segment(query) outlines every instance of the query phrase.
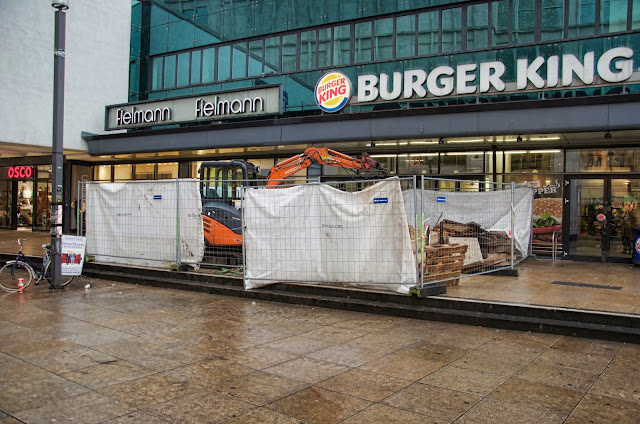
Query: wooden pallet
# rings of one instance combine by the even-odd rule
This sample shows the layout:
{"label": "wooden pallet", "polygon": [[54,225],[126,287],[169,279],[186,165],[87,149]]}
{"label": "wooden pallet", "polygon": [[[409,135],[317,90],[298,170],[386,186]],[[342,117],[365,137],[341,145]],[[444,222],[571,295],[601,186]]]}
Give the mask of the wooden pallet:
{"label": "wooden pallet", "polygon": [[443,281],[448,287],[458,285],[460,276],[462,271],[451,271],[449,272],[443,272],[431,274],[425,274],[423,281],[426,283],[445,280],[447,281]]}
{"label": "wooden pallet", "polygon": [[427,250],[426,253],[427,258],[440,257],[444,257],[456,255],[460,255],[464,257],[466,253],[468,246],[464,244],[435,244],[430,246],[430,249]]}

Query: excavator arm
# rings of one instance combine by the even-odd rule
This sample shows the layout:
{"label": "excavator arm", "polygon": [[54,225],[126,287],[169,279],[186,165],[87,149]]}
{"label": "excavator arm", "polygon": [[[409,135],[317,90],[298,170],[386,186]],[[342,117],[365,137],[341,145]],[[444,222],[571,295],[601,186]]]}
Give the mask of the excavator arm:
{"label": "excavator arm", "polygon": [[306,168],[315,163],[323,165],[327,165],[340,167],[358,172],[363,171],[378,171],[382,175],[386,175],[381,165],[367,153],[363,153],[361,159],[357,159],[339,152],[326,148],[309,147],[302,153],[285,160],[273,166],[267,179],[267,187],[274,187],[282,184],[283,180],[301,170]]}

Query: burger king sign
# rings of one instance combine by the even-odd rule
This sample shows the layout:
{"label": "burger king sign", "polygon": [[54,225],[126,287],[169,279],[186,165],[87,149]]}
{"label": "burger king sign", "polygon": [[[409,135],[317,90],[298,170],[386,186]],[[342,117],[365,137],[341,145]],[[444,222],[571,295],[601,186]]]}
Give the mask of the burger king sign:
{"label": "burger king sign", "polygon": [[337,112],[346,106],[351,96],[351,83],[347,76],[339,72],[331,72],[324,75],[318,82],[315,88],[315,99],[318,106],[322,111],[330,113]]}

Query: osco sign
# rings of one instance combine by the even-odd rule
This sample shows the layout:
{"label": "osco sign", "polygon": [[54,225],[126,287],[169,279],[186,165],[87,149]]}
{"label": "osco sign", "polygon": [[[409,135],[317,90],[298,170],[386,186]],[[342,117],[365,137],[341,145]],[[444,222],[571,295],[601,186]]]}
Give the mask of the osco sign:
{"label": "osco sign", "polygon": [[8,168],[8,179],[30,179],[33,175],[33,167],[21,166],[14,166]]}

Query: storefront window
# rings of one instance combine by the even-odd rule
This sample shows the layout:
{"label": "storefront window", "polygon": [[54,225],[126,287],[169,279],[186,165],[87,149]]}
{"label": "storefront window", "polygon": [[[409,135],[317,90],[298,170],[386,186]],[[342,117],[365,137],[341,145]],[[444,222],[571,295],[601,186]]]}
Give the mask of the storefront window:
{"label": "storefront window", "polygon": [[388,175],[396,175],[396,155],[371,155],[371,157],[375,159],[382,167]]}
{"label": "storefront window", "polygon": [[97,181],[111,181],[111,174],[112,166],[110,165],[101,165],[94,167],[94,180]]}
{"label": "storefront window", "polygon": [[253,163],[258,169],[258,176],[262,178],[266,178],[269,174],[271,169],[274,164],[274,159],[250,159],[249,162]]}
{"label": "storefront window", "polygon": [[10,218],[11,214],[12,186],[11,181],[0,181],[0,227],[4,227],[6,228],[11,226],[11,220]]}
{"label": "storefront window", "polygon": [[49,216],[50,218],[51,198],[51,186],[49,181],[38,181],[37,184],[36,211],[34,227],[41,229],[48,229],[50,224]]}
{"label": "storefront window", "polygon": [[130,164],[123,164],[121,165],[114,165],[114,180],[117,181],[122,181],[131,180],[132,178],[132,165]]}
{"label": "storefront window", "polygon": [[[154,180],[154,170],[155,166],[152,162],[148,164],[136,164],[134,168],[135,172],[134,179],[139,180]],[[117,170],[117,165],[116,168]]]}
{"label": "storefront window", "polygon": [[532,187],[534,196],[533,207],[533,226],[532,233],[534,249],[547,250],[552,244],[555,232],[556,241],[561,243],[563,211],[563,178],[557,175],[543,174],[530,174],[528,175],[505,175],[504,179],[507,184],[513,182],[519,185],[526,185]]}
{"label": "storefront window", "polygon": [[519,151],[504,151],[505,158],[504,173],[510,173],[533,172],[563,172],[563,155],[561,150],[521,150]]}
{"label": "storefront window", "polygon": [[157,179],[173,179],[178,178],[178,162],[172,162],[170,163],[161,163],[157,164]]}
{"label": "storefront window", "polygon": [[585,150],[567,151],[567,172],[636,172],[640,171],[640,149],[623,149],[597,150]]}
{"label": "storefront window", "polygon": [[19,181],[17,204],[18,202],[18,213],[17,222],[18,226],[31,226],[33,223],[33,181]]}
{"label": "storefront window", "polygon": [[438,173],[438,153],[424,153],[420,154],[398,155],[398,175],[430,175]]}
{"label": "storefront window", "polygon": [[455,174],[478,173],[484,173],[484,152],[450,152],[441,155],[440,174]]}

